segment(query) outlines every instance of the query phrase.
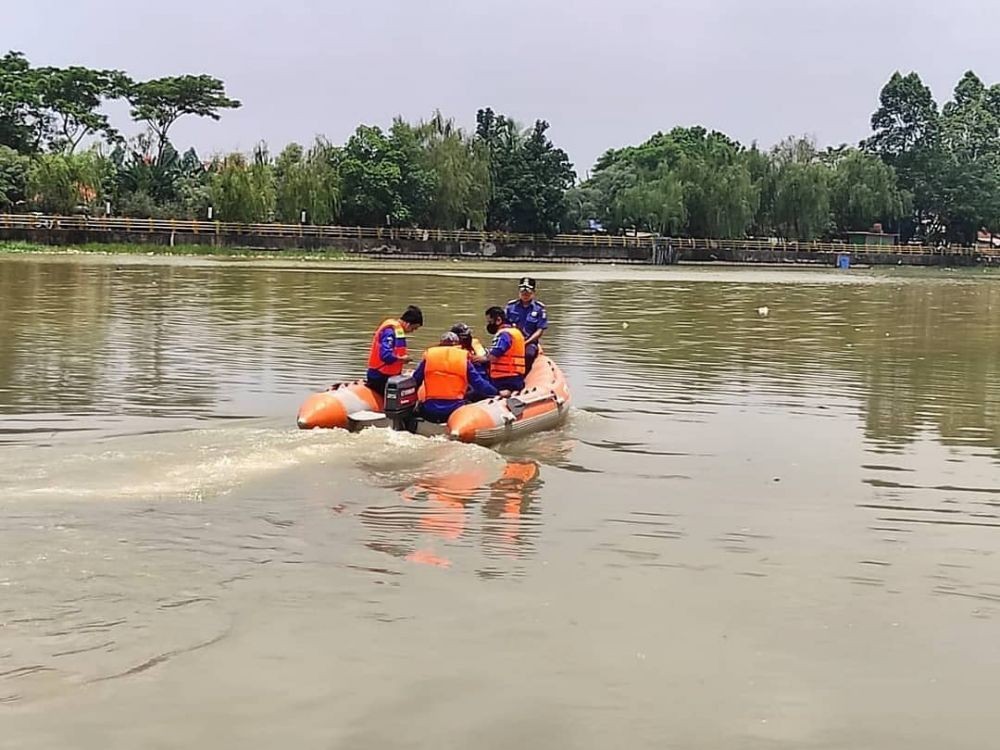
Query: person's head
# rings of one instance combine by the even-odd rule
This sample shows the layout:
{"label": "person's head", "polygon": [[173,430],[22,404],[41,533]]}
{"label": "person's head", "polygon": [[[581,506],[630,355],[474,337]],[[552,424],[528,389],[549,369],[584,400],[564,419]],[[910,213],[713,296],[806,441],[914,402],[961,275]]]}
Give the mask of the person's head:
{"label": "person's head", "polygon": [[418,306],[410,305],[400,317],[400,322],[404,330],[409,333],[419,329],[423,324],[423,317],[422,312]]}
{"label": "person's head", "polygon": [[449,331],[442,334],[438,343],[443,346],[460,346],[460,341],[458,335],[450,331]]}
{"label": "person's head", "polygon": [[506,322],[506,315],[504,309],[497,306],[489,307],[485,312],[486,326],[487,331],[491,334],[495,334]]}
{"label": "person's head", "polygon": [[531,302],[534,298],[536,283],[534,278],[525,276],[520,278],[518,287],[519,291],[519,297],[522,302]]}
{"label": "person's head", "polygon": [[451,330],[449,331],[457,336],[462,346],[466,348],[471,348],[473,333],[471,328],[467,324],[459,322],[452,326]]}

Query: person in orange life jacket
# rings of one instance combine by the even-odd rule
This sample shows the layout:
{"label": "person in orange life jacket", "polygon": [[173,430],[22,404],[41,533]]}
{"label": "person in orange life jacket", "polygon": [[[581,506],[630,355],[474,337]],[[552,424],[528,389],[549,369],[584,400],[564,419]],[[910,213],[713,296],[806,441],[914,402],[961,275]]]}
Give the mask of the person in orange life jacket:
{"label": "person in orange life jacket", "polygon": [[545,306],[535,298],[536,282],[534,278],[525,276],[519,279],[519,298],[508,301],[505,309],[506,319],[509,324],[518,328],[525,335],[526,353],[526,372],[530,371],[538,352],[540,339],[548,325],[547,312]]}
{"label": "person in orange life jacket", "polygon": [[388,319],[382,322],[373,335],[371,344],[365,383],[370,389],[384,395],[386,384],[388,378],[402,373],[403,365],[412,360],[407,354],[406,335],[420,328],[423,324],[423,316],[419,307],[410,305],[398,319]]}
{"label": "person in orange life jacket", "polygon": [[446,422],[451,413],[468,402],[466,396],[469,389],[475,394],[485,398],[498,395],[497,389],[475,369],[466,350],[461,347],[458,335],[449,331],[442,335],[439,345],[428,349],[413,374],[417,386],[424,385],[424,400],[420,406],[420,413],[428,421],[438,423]]}
{"label": "person in orange life jacket", "polygon": [[494,306],[485,311],[487,331],[495,336],[486,358],[489,364],[489,378],[497,389],[514,391],[523,389],[526,369],[525,362],[525,338],[521,331],[507,322],[506,313],[502,308]]}

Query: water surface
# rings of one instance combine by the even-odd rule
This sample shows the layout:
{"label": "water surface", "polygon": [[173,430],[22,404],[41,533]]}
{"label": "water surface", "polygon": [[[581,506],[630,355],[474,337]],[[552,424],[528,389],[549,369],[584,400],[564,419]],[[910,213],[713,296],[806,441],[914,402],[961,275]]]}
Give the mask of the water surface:
{"label": "water surface", "polygon": [[[993,274],[553,267],[451,264],[346,268],[139,258],[0,258],[0,747],[488,747],[983,748],[1000,727],[992,701],[1000,687],[1000,285]],[[484,307],[510,298],[518,274],[536,274],[553,323],[544,344],[569,375],[575,406],[566,428],[494,450],[378,431],[354,435],[293,429],[296,408],[308,392],[358,374],[373,326],[411,302],[422,305],[429,325],[414,338],[421,348],[458,319],[479,325]]]}

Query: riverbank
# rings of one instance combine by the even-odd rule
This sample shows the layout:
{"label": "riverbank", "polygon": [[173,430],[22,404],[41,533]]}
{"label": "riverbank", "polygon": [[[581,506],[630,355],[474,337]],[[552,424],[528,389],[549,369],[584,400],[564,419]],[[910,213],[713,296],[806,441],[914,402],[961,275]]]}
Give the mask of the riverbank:
{"label": "riverbank", "polygon": [[25,241],[0,242],[0,255],[34,254],[63,255],[119,255],[142,256],[171,256],[201,258],[272,259],[278,254],[283,260],[341,261],[349,257],[346,252],[337,248],[319,248],[307,251],[286,250],[279,253],[274,251],[249,248],[189,244],[169,246],[128,243],[85,243],[63,246],[57,246]]}

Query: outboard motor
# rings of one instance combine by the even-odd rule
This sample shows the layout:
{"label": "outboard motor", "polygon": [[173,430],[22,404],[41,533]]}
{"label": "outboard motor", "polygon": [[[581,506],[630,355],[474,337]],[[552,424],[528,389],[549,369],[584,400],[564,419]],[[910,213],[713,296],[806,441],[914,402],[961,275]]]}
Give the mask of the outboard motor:
{"label": "outboard motor", "polygon": [[416,427],[416,411],[418,400],[418,387],[412,376],[404,375],[397,375],[389,378],[386,384],[384,399],[384,413],[390,422],[390,426],[396,430],[413,432]]}

